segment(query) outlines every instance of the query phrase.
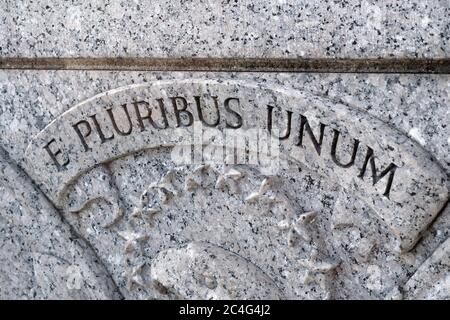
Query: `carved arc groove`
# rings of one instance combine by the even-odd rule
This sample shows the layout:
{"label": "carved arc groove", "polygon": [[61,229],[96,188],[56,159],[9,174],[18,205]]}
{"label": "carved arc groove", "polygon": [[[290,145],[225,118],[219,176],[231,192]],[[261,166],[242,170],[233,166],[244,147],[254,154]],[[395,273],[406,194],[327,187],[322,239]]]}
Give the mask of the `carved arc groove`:
{"label": "carved arc groove", "polygon": [[121,299],[124,299],[124,296],[120,289],[120,286],[118,286],[105,264],[99,257],[96,252],[92,244],[75,230],[72,225],[65,220],[64,216],[51,200],[40,187],[38,183],[36,183],[22,167],[12,160],[7,151],[0,144],[0,152],[6,160],[12,166],[25,178],[29,181],[29,182],[40,194],[48,203],[58,214],[61,220],[69,229],[71,234],[85,243],[90,252],[95,258],[98,262],[111,282],[114,286],[114,290],[119,294]]}
{"label": "carved arc groove", "polygon": [[[322,175],[337,182],[366,202],[390,228],[398,240],[398,251],[402,252],[410,250],[418,240],[421,232],[428,226],[448,199],[448,184],[446,174],[435,160],[419,145],[406,136],[375,117],[356,108],[341,104],[304,92],[277,87],[268,88],[260,85],[235,81],[219,82],[210,80],[191,79],[183,81],[158,81],[153,83],[132,85],[102,93],[75,106],[58,117],[33,139],[26,151],[26,168],[36,181],[40,181],[52,199],[59,205],[62,190],[83,172],[97,165],[140,150],[163,146],[190,144],[182,139],[194,134],[194,111],[189,109],[190,97],[208,94],[219,97],[224,106],[223,111],[229,116],[214,128],[229,133],[238,130],[242,134],[256,129],[267,130],[283,120],[281,114],[292,114],[292,129],[280,144],[281,155],[300,163]],[[167,129],[150,130],[142,126],[126,135],[117,134],[107,142],[95,136],[95,128],[87,121],[94,113],[102,124],[108,121],[105,107],[122,107],[143,99],[150,101],[164,99],[167,109],[172,103],[176,113],[162,113],[171,123]],[[337,130],[358,142],[359,150],[356,160],[351,162],[351,166],[338,166],[328,154],[335,154],[330,134],[324,131]],[[131,123],[120,123],[126,119],[116,119],[117,123],[104,127],[105,130],[120,127],[124,128]],[[280,116],[272,116],[273,109],[265,106],[276,106]],[[182,122],[180,114],[189,116],[189,122]],[[320,125],[321,139],[316,137]],[[66,159],[58,162],[57,156]],[[133,116],[143,118],[142,113]],[[420,200],[411,202],[412,197]]]}

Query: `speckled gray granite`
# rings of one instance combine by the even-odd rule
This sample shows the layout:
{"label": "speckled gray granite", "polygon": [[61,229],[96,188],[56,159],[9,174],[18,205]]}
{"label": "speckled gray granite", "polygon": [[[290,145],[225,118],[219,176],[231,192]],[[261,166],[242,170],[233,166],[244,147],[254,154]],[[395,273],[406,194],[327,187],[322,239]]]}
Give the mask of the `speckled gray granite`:
{"label": "speckled gray granite", "polygon": [[0,299],[115,299],[120,298],[120,294],[110,276],[87,242],[77,236],[61,218],[55,209],[42,193],[37,190],[30,179],[8,159],[4,151],[0,151]]}
{"label": "speckled gray granite", "polygon": [[[9,162],[16,162],[48,198],[54,206],[44,210],[49,219],[62,219],[89,249],[79,257],[87,259],[81,280],[88,284],[103,266],[122,296],[129,299],[178,299],[191,298],[214,299],[254,298],[259,299],[450,299],[450,210],[449,205],[450,142],[449,75],[419,75],[214,73],[165,73],[62,71],[1,71],[0,76],[0,143],[9,155]],[[115,287],[107,276],[100,276],[93,294],[113,297]],[[279,149],[262,149],[268,131]],[[42,222],[28,223],[28,233],[41,233]],[[35,288],[28,272],[15,282]],[[5,172],[4,178],[22,185],[15,173]],[[23,250],[24,245],[16,243],[13,250],[1,257],[9,261],[10,252]],[[21,237],[20,228],[10,227],[11,237]],[[55,286],[64,293],[66,289],[60,280]],[[29,200],[20,198],[19,204],[25,207]],[[42,269],[53,262],[37,263]],[[4,270],[13,270],[9,264],[2,264]],[[254,141],[250,133],[260,134]],[[232,144],[247,139],[243,145]]]}
{"label": "speckled gray granite", "polygon": [[211,0],[189,1],[79,1],[23,1],[5,0],[0,3],[0,57],[149,57],[240,57],[371,58],[383,57],[436,58],[448,57],[450,53],[450,4],[448,0],[434,0],[334,1],[330,0],[316,1],[270,1],[229,1]]}

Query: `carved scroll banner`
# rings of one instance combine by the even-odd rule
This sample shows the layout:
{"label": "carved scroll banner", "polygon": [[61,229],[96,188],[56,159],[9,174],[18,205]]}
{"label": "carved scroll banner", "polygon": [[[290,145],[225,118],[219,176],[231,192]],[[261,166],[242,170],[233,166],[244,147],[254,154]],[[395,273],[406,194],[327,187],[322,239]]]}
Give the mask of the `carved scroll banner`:
{"label": "carved scroll banner", "polygon": [[326,179],[338,184],[364,201],[390,229],[398,239],[400,251],[406,251],[412,248],[419,238],[421,233],[434,219],[448,199],[449,193],[447,177],[436,161],[419,145],[400,132],[365,111],[297,90],[273,87],[268,88],[256,84],[228,81],[222,82],[199,80],[165,81],[123,87],[100,94],[75,106],[58,117],[33,139],[26,152],[26,170],[47,192],[50,198],[59,206],[66,188],[86,171],[98,165],[141,150],[165,146],[169,147],[189,143],[187,137],[193,133],[195,123],[224,132],[245,132],[256,129],[271,132],[280,145],[280,153],[283,158],[314,171]]}

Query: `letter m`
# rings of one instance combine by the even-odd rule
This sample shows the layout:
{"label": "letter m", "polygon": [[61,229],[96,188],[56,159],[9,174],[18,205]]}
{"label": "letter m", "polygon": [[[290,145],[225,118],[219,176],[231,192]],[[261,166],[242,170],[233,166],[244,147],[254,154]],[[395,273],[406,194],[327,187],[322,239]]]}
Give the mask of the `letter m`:
{"label": "letter m", "polygon": [[369,146],[368,148],[365,160],[362,168],[358,176],[359,178],[363,179],[368,165],[370,161],[370,165],[372,176],[373,185],[377,184],[382,178],[388,175],[386,186],[385,190],[383,194],[385,196],[389,199],[389,197],[394,177],[395,172],[398,166],[393,163],[391,163],[383,170],[378,175],[377,172],[373,150]]}

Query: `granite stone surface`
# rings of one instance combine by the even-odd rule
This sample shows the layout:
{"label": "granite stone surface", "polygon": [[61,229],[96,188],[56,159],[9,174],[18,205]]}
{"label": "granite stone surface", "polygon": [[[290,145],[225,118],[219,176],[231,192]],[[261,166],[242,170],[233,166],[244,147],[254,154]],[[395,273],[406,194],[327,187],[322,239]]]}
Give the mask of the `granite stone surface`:
{"label": "granite stone surface", "polygon": [[12,164],[3,149],[0,153],[0,231],[0,299],[118,299],[122,296],[101,261],[97,258],[89,244],[83,239],[76,235],[67,224],[63,221],[54,207],[21,170]]}
{"label": "granite stone surface", "polygon": [[357,1],[284,1],[231,1],[211,0],[189,1],[78,1],[21,1],[5,0],[0,3],[0,57],[192,57],[339,58],[444,58],[449,56],[450,50],[450,4],[448,0],[433,0],[415,1],[411,0]]}
{"label": "granite stone surface", "polygon": [[[50,295],[42,287],[51,283],[59,290],[55,297],[151,299],[199,298],[204,299],[450,299],[449,264],[450,210],[449,206],[450,142],[449,75],[251,73],[48,71],[0,71],[0,144],[5,151],[3,175],[4,185],[17,191],[6,192],[1,214],[12,219],[30,215],[45,222],[6,222],[2,245],[11,249],[0,257],[7,261],[13,260],[40,275],[34,278],[27,272],[18,275],[9,264],[1,264],[17,293],[4,292],[5,297],[30,297],[29,288],[44,298]],[[35,251],[22,253],[27,245],[10,239],[32,239],[46,227],[67,230],[50,238],[41,238]],[[62,250],[51,241],[68,241],[74,237],[80,239],[66,265],[55,267]],[[8,194],[21,193],[28,186],[42,202],[19,198],[19,203],[27,209],[23,214]],[[68,273],[72,282],[87,285],[74,293],[62,274]],[[66,271],[72,264],[82,265],[79,278]],[[46,268],[56,271],[55,279],[46,275]],[[40,248],[50,244],[52,255]],[[20,231],[25,223],[30,234]]]}
{"label": "granite stone surface", "polygon": [[446,299],[450,299],[450,81],[448,71],[450,52],[450,0],[278,1],[179,0],[137,1],[19,1],[5,0],[0,3],[0,299]]}

